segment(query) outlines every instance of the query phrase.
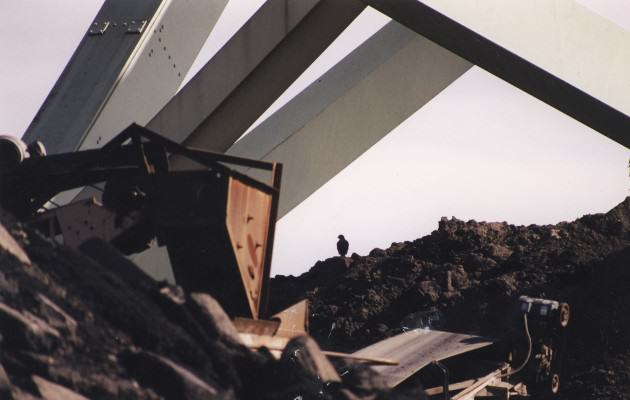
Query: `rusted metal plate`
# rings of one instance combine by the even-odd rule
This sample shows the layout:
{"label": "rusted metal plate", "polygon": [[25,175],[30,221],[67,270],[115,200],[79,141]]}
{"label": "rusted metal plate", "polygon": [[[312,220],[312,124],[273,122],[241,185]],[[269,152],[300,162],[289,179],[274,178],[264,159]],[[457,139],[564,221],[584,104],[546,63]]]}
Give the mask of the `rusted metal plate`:
{"label": "rusted metal plate", "polygon": [[389,387],[395,387],[430,363],[435,360],[442,360],[460,354],[491,345],[494,341],[488,338],[477,336],[432,330],[414,329],[373,344],[352,354],[364,357],[375,357],[398,360],[399,364],[395,366],[373,366],[372,368],[384,376],[386,382]]}
{"label": "rusted metal plate", "polygon": [[305,299],[274,315],[273,318],[277,318],[280,320],[280,324],[278,332],[278,335],[288,337],[292,337],[304,335],[308,332],[308,301]]}
{"label": "rusted metal plate", "polygon": [[254,319],[259,318],[260,303],[264,277],[264,269],[266,256],[269,224],[272,201],[272,195],[267,194],[236,179],[230,177],[228,187],[228,196],[226,212],[226,224],[232,246],[238,265],[242,281],[247,295],[247,299]]}

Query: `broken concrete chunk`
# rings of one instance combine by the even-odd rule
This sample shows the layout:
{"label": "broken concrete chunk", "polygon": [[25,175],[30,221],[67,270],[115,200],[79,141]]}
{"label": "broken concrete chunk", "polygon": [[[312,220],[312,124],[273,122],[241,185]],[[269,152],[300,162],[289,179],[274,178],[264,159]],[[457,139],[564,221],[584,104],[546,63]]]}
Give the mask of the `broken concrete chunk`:
{"label": "broken concrete chunk", "polygon": [[296,368],[300,368],[308,374],[319,379],[323,382],[338,382],[342,381],[334,368],[327,358],[321,351],[315,340],[308,336],[300,336],[290,340],[281,356],[282,362],[294,364]]}
{"label": "broken concrete chunk", "polygon": [[60,334],[58,330],[52,327],[44,321],[28,312],[22,313],[10,307],[3,303],[0,303],[0,332],[8,345],[26,349],[39,350],[50,350],[59,343],[60,338]]}
{"label": "broken concrete chunk", "polygon": [[49,381],[37,375],[33,375],[32,378],[33,381],[36,385],[43,399],[48,400],[88,400],[87,398],[65,387],[55,383]]}
{"label": "broken concrete chunk", "polygon": [[205,400],[217,398],[218,390],[184,367],[165,357],[149,352],[141,351],[139,352],[124,352],[120,357],[125,366],[134,377],[141,383],[154,389],[155,391],[166,399],[181,400]]}
{"label": "broken concrete chunk", "polygon": [[211,337],[218,338],[234,343],[241,343],[238,332],[230,319],[217,301],[209,295],[204,293],[192,293],[190,296],[191,301],[187,302],[190,306],[192,314],[198,321],[207,334]]}
{"label": "broken concrete chunk", "polygon": [[0,249],[4,250],[8,252],[14,256],[24,264],[30,264],[31,262],[29,258],[21,247],[4,227],[1,223],[0,225]]}

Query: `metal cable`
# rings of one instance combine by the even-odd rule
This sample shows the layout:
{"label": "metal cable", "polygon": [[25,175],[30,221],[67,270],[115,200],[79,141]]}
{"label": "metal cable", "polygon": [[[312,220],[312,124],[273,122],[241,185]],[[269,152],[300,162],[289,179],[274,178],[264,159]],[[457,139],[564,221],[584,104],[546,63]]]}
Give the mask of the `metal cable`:
{"label": "metal cable", "polygon": [[508,377],[519,372],[526,366],[530,359],[533,345],[532,344],[532,340],[531,335],[529,331],[528,324],[527,314],[523,312],[523,318],[525,331],[528,341],[528,348],[527,355],[525,359],[519,367],[504,374],[500,375],[500,378]]}

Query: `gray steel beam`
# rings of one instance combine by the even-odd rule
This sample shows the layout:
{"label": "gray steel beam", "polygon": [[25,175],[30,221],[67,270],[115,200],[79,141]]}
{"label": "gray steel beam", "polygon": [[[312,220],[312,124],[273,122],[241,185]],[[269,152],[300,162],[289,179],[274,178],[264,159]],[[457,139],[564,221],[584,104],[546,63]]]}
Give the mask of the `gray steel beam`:
{"label": "gray steel beam", "polygon": [[269,0],[224,47],[146,127],[189,146],[218,151],[226,151],[245,131],[330,44],[364,9],[365,5],[357,0]]}
{"label": "gray steel beam", "polygon": [[227,153],[244,157],[282,162],[285,167],[279,213],[280,218],[297,205],[459,77],[471,67],[470,63],[395,22],[390,22],[333,68],[229,149]]}
{"label": "gray steel beam", "polygon": [[99,147],[133,122],[145,124],[160,110],[175,93],[226,4],[228,0],[141,0],[137,1],[119,0],[107,0],[23,138],[28,141],[42,140],[50,153],[54,153]]}
{"label": "gray steel beam", "polygon": [[[618,27],[608,25],[600,28],[601,22],[596,16],[574,13],[556,13],[556,8],[568,8],[576,6],[569,1],[535,2],[538,6],[561,18],[553,18],[543,24],[536,20],[536,13],[530,13],[520,25],[537,22],[527,29],[544,31],[543,36],[534,38],[523,34],[528,31],[519,27],[519,23],[514,23],[502,30],[506,35],[490,34],[492,26],[501,25],[501,19],[509,16],[511,12],[521,18],[521,14],[513,12],[516,2],[497,1],[483,2],[484,6],[492,5],[494,11],[490,20],[486,12],[475,11],[476,19],[462,18],[467,22],[476,22],[475,28],[487,28],[489,39],[417,0],[361,0],[427,38],[541,100],[626,147],[630,147],[630,118],[627,114],[630,110],[630,101],[627,108],[617,109],[579,88],[579,75],[563,73],[563,69],[580,70],[580,58],[560,60],[557,65],[545,63],[553,51],[539,52],[535,48],[548,46],[543,41],[551,41],[556,52],[569,42],[579,47],[581,38],[584,43],[593,28],[602,35],[598,40],[602,40],[601,46],[610,46],[606,39],[611,39],[616,47],[606,53],[606,59],[598,61],[596,74],[589,73],[589,80],[605,79],[608,67],[626,66],[623,73],[614,75],[624,78],[630,65],[630,53],[627,45],[630,34],[618,31]],[[440,0],[429,0],[425,3],[438,5],[449,3],[451,10],[468,7],[459,2]],[[528,49],[533,49],[535,63],[512,51],[520,51],[524,55]],[[622,96],[616,95],[609,98],[620,108],[625,104],[618,99],[622,97],[627,98],[627,91]],[[566,16],[579,16],[579,20],[585,27],[577,24]],[[512,30],[522,34],[519,38],[508,34]],[[501,38],[506,48],[494,42]],[[570,76],[574,76],[569,82],[562,79]],[[547,64],[548,71],[538,65]],[[520,7],[530,7],[529,2]],[[543,15],[539,12],[539,20]]]}
{"label": "gray steel beam", "polygon": [[27,142],[39,140],[44,143],[49,153],[74,151],[91,123],[94,116],[117,79],[127,60],[140,40],[141,34],[127,33],[127,24],[134,20],[146,20],[151,18],[163,1],[157,0],[129,1],[125,0],[106,0],[86,34],[53,88],[23,136],[23,140]]}
{"label": "gray steel beam", "polygon": [[[436,45],[395,22],[390,22],[319,79],[229,149],[226,153],[257,159],[284,162],[283,183],[278,218],[284,215],[437,94],[471,67],[470,63]],[[173,279],[164,248],[155,247],[132,258],[151,275],[160,279]],[[251,175],[263,179],[268,177]]]}
{"label": "gray steel beam", "polygon": [[182,142],[245,80],[263,60],[302,20],[318,2],[318,0],[287,1],[283,0],[267,0],[237,32],[157,114],[149,122],[146,127],[175,141]]}

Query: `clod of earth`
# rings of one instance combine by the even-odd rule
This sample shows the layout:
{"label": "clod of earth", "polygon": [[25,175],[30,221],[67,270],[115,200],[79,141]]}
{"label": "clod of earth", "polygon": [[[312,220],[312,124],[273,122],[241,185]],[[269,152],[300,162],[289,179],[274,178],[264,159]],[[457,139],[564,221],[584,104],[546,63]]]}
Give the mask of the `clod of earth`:
{"label": "clod of earth", "polygon": [[565,363],[563,397],[569,399],[630,399],[630,289],[630,197],[626,199],[606,214],[587,215],[574,221],[544,226],[515,226],[504,222],[491,223],[442,218],[436,231],[420,239],[393,244],[387,249],[374,249],[366,256],[336,257],[316,263],[309,271],[299,276],[276,276],[271,284],[272,309],[280,309],[302,298],[310,300],[310,332],[323,348],[350,351],[413,328],[434,328],[496,337],[509,330],[507,325],[514,301],[520,295],[549,298],[570,303],[572,314]]}
{"label": "clod of earth", "polygon": [[630,399],[630,318],[626,317],[630,304],[630,198],[605,214],[589,215],[569,223],[544,226],[515,226],[507,224],[442,219],[436,232],[412,242],[394,243],[389,249],[375,249],[366,256],[336,257],[318,263],[300,277],[277,277],[271,281],[271,311],[280,310],[305,297],[310,300],[311,332],[318,343],[305,339],[294,340],[278,361],[265,349],[253,353],[241,345],[231,323],[214,299],[206,294],[186,293],[176,286],[155,282],[104,242],[88,241],[79,252],[53,245],[1,212],[0,221],[7,231],[0,238],[0,398],[19,398],[240,399],[305,399],[420,398],[418,393],[389,393],[370,368],[336,362],[336,373],[318,348],[349,351],[412,328],[425,327],[496,336],[505,331],[510,305],[521,294],[570,302],[572,309],[563,397],[569,399]]}

